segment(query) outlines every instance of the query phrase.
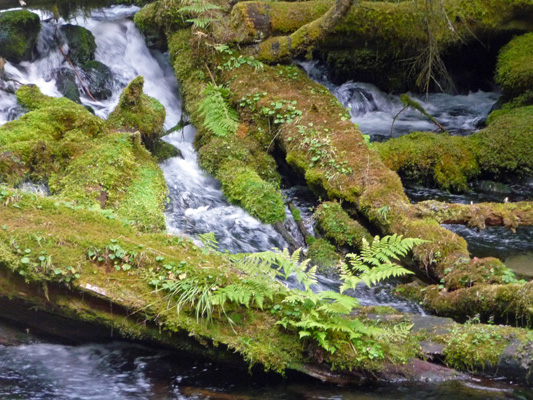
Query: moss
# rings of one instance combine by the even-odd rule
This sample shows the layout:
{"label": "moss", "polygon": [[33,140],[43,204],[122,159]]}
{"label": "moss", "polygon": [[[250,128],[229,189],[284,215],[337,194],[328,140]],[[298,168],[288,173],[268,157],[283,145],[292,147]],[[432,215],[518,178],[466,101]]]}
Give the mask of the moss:
{"label": "moss", "polygon": [[470,136],[467,140],[474,144],[473,148],[481,170],[485,175],[496,178],[504,178],[510,176],[524,177],[533,174],[533,106],[527,106],[513,109],[492,118],[490,125],[485,129]]}
{"label": "moss", "polygon": [[317,223],[317,229],[326,237],[330,239],[338,246],[349,246],[353,248],[360,248],[363,239],[369,241],[373,238],[364,227],[354,220],[343,210],[341,205],[337,202],[325,202],[320,205],[314,213],[314,217]]}
{"label": "moss", "polygon": [[245,209],[253,216],[265,223],[271,224],[285,219],[285,209],[282,197],[278,189],[271,184],[264,181],[255,171],[239,161],[230,161],[223,164],[217,173],[215,177],[221,181],[222,188],[229,201],[240,205]]}
{"label": "moss", "polygon": [[17,102],[25,108],[31,111],[45,106],[54,104],[54,98],[46,95],[42,94],[39,89],[36,85],[24,85],[19,88],[16,93],[17,98]]}
{"label": "moss", "polygon": [[499,364],[501,355],[508,345],[514,334],[513,329],[504,330],[506,329],[498,326],[476,325],[466,325],[464,326],[457,326],[452,330],[443,352],[446,364],[455,369],[471,371],[496,368]]}
{"label": "moss", "polygon": [[374,146],[387,166],[396,171],[407,180],[426,185],[435,185],[445,190],[462,191],[468,191],[468,182],[475,177],[479,176],[480,171],[475,154],[471,149],[467,141],[463,138],[425,132],[416,132],[405,136],[382,143],[375,143]]}
{"label": "moss", "polygon": [[14,63],[30,60],[36,43],[38,34],[41,26],[39,16],[26,10],[19,10],[17,11],[8,11],[0,13],[0,56]]}
{"label": "moss", "polygon": [[262,179],[279,187],[280,179],[274,159],[263,150],[253,138],[236,136],[222,138],[210,136],[198,150],[200,165],[212,175],[216,175],[218,170],[223,163],[227,161],[236,160],[246,163],[248,167],[252,168]]}
{"label": "moss", "polygon": [[529,33],[524,35],[516,37],[507,44],[501,51],[498,58],[495,80],[502,88],[505,94],[509,97],[513,97],[521,95],[530,90],[533,90],[533,33]]}
{"label": "moss", "polygon": [[166,114],[164,108],[160,102],[155,99],[148,96],[143,93],[144,78],[141,75],[130,82],[121,95],[118,105],[110,115],[107,121],[107,126],[113,129],[120,130],[124,130],[132,132],[139,131],[143,142],[148,149],[152,150],[155,142],[163,132],[163,126]]}
{"label": "moss", "polygon": [[42,95],[36,87],[22,87],[18,92],[19,98],[34,109],[18,120],[9,122],[0,128],[0,179],[14,186],[25,180],[48,183],[53,194],[68,197],[79,205],[116,209],[120,216],[143,230],[161,230],[165,227],[163,211],[167,191],[163,176],[155,161],[141,144],[139,133],[110,133],[102,120],[92,115],[83,107],[63,98],[57,99]]}
{"label": "moss", "polygon": [[162,162],[170,158],[180,156],[181,158],[181,154],[180,150],[171,144],[159,139],[154,143],[154,147],[152,151],[153,156],[157,159],[158,162]]}
{"label": "moss", "polygon": [[76,64],[81,65],[89,61],[94,59],[94,54],[96,50],[96,43],[93,34],[88,30],[80,26],[69,24],[62,25],[60,29],[67,40],[69,47],[68,57]]}
{"label": "moss", "polygon": [[310,241],[307,253],[307,256],[311,261],[314,265],[318,266],[318,271],[322,274],[330,274],[334,268],[339,263],[342,258],[341,255],[336,252],[335,246],[331,244],[328,240],[324,239],[316,239],[311,241]]}

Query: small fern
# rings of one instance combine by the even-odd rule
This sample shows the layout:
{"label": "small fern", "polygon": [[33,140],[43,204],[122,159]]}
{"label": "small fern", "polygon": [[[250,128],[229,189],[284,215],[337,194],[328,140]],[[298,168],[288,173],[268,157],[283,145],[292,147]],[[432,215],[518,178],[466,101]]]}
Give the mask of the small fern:
{"label": "small fern", "polygon": [[372,285],[389,278],[412,274],[412,272],[395,263],[402,256],[406,256],[414,246],[427,242],[421,239],[409,238],[404,238],[397,234],[380,238],[376,236],[370,245],[364,238],[360,254],[348,254],[349,266],[345,265],[341,265],[341,279],[343,282],[340,289],[341,293],[349,289],[354,289],[360,282],[364,282],[368,286]]}
{"label": "small fern", "polygon": [[200,103],[199,108],[201,116],[204,117],[204,123],[207,128],[213,132],[216,136],[223,137],[236,134],[239,124],[239,120],[237,112],[233,109],[230,106],[226,100],[229,94],[228,90],[222,86],[216,86],[210,83],[206,87],[202,93],[205,97]]}
{"label": "small fern", "polygon": [[213,11],[217,11],[222,10],[222,7],[212,3],[210,3],[205,0],[188,0],[184,6],[180,7],[179,12],[186,15],[192,17],[188,19],[187,18],[186,22],[192,23],[194,28],[205,29],[212,23],[218,19],[213,18]]}

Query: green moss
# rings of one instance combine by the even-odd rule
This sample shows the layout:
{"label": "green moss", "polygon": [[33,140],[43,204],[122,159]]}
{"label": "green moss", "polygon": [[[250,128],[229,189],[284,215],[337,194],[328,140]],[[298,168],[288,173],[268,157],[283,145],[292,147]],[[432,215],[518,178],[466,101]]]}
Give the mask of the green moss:
{"label": "green moss", "polygon": [[174,157],[181,156],[180,150],[171,144],[159,139],[154,144],[152,152],[153,156],[157,159],[158,162],[162,162],[170,158]]}
{"label": "green moss", "polygon": [[435,184],[439,187],[446,190],[463,191],[468,190],[468,181],[479,175],[480,171],[476,158],[467,141],[463,138],[425,132],[415,132],[408,135],[382,143],[373,144],[388,167],[396,171],[407,180],[427,185]]}
{"label": "green moss", "polygon": [[314,217],[317,223],[317,229],[324,234],[324,236],[330,239],[338,246],[347,246],[360,248],[363,239],[369,241],[373,238],[364,227],[350,217],[342,208],[341,204],[337,202],[325,202],[320,205],[315,212]]}
{"label": "green moss", "polygon": [[336,252],[335,246],[331,244],[328,240],[320,238],[320,239],[311,240],[308,249],[307,256],[311,261],[314,265],[318,266],[318,269],[321,274],[327,274],[331,273],[332,269],[339,263],[342,258],[341,255]]}
{"label": "green moss", "polygon": [[463,326],[457,326],[453,329],[444,349],[443,353],[447,364],[452,368],[471,371],[476,370],[483,370],[490,367],[496,367],[499,363],[500,357],[512,338],[513,333],[506,334],[505,330],[498,326],[476,325],[467,325]]}
{"label": "green moss", "polygon": [[509,176],[530,176],[533,172],[533,106],[527,106],[513,109],[495,116],[487,128],[470,136],[467,140],[474,144],[473,148],[481,170],[486,175],[497,178],[503,178]]}
{"label": "green moss", "polygon": [[93,34],[87,29],[77,25],[67,24],[61,26],[60,30],[66,37],[69,47],[68,57],[76,64],[81,65],[93,59],[94,59],[94,54],[96,50],[96,43]]}
{"label": "green moss", "polygon": [[495,80],[502,88],[505,94],[510,97],[518,96],[523,94],[527,91],[533,90],[533,33],[529,33],[524,35],[516,37],[507,44],[501,51],[498,58]]}
{"label": "green moss", "polygon": [[282,197],[278,188],[262,179],[255,171],[239,161],[230,161],[223,164],[216,174],[216,178],[221,181],[222,188],[229,201],[240,205],[252,215],[265,223],[271,224],[285,219],[285,209]]}
{"label": "green moss", "polygon": [[0,56],[12,62],[17,63],[31,59],[33,50],[36,44],[37,37],[41,26],[39,16],[26,10],[19,10],[17,11],[8,11],[0,13]]}
{"label": "green moss", "polygon": [[107,126],[112,129],[121,130],[125,130],[131,132],[139,131],[143,142],[148,149],[152,150],[155,142],[163,132],[163,126],[166,114],[163,105],[155,99],[148,96],[143,93],[144,78],[140,76],[130,82],[121,95],[118,105],[110,115],[107,121]]}
{"label": "green moss", "polygon": [[19,88],[16,93],[18,103],[27,109],[31,111],[49,105],[55,104],[53,97],[47,96],[41,93],[39,89],[36,85],[24,85]]}
{"label": "green moss", "polygon": [[264,151],[254,139],[247,137],[234,136],[221,138],[209,134],[209,138],[204,138],[204,144],[198,149],[200,165],[212,175],[216,175],[218,170],[222,164],[228,161],[235,160],[241,161],[245,163],[251,168],[263,179],[279,187],[280,177],[277,171],[275,160]]}

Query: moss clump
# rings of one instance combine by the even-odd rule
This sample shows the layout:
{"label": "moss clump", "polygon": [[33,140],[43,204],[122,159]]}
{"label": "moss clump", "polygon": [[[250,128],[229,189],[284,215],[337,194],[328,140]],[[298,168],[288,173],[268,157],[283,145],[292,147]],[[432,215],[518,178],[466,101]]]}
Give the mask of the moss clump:
{"label": "moss clump", "polygon": [[[113,209],[122,217],[144,230],[162,230],[165,226],[163,214],[165,198],[167,191],[163,176],[156,162],[142,145],[139,133],[134,134],[121,132],[110,133],[104,122],[90,113],[83,107],[65,98],[57,99],[42,95],[36,87],[23,87],[17,93],[20,100],[34,110],[17,120],[9,122],[0,128],[0,180],[13,186],[27,180],[48,183],[53,195],[66,197],[83,206]],[[142,115],[136,115],[142,121]]]}
{"label": "moss clump", "polygon": [[382,143],[373,144],[383,160],[388,167],[396,171],[407,180],[421,184],[430,185],[435,185],[446,190],[461,191],[468,191],[468,181],[479,175],[480,171],[476,158],[468,143],[464,138],[435,134],[427,132],[415,132],[408,135]]}
{"label": "moss clump", "polygon": [[499,326],[477,325],[467,325],[463,326],[455,326],[452,330],[443,352],[446,364],[455,369],[471,371],[478,370],[483,370],[497,367],[499,363],[501,355],[508,345],[513,336],[504,335],[504,329]]}
{"label": "moss clump", "polygon": [[160,139],[155,141],[152,153],[152,155],[156,158],[158,162],[162,162],[170,158],[180,156],[178,157],[182,157],[180,150],[171,144]]}
{"label": "moss clump", "polygon": [[24,85],[19,88],[16,93],[18,103],[30,111],[35,110],[42,107],[53,104],[54,98],[46,95],[42,94],[39,89],[36,85]]}
{"label": "moss clump", "polygon": [[338,246],[349,246],[355,248],[360,248],[363,239],[369,241],[373,238],[364,227],[350,217],[343,209],[340,203],[336,202],[325,202],[320,205],[314,213],[314,217],[317,223],[317,229],[326,237],[330,239]]}
{"label": "moss clump", "polygon": [[219,168],[225,161],[236,160],[241,161],[251,168],[264,180],[279,187],[280,177],[277,171],[275,160],[265,152],[253,138],[236,136],[220,138],[210,134],[208,138],[204,137],[205,144],[198,149],[200,165],[212,175],[216,175]]}
{"label": "moss clump", "polygon": [[155,142],[163,132],[163,126],[166,114],[163,105],[155,99],[148,96],[143,93],[144,78],[140,76],[130,82],[121,95],[118,105],[115,109],[109,116],[107,124],[111,129],[132,131],[131,132],[139,131],[141,135],[142,141],[149,150],[153,150]]}
{"label": "moss clump", "polygon": [[501,51],[498,58],[495,80],[502,88],[505,94],[509,97],[515,97],[523,94],[529,90],[533,90],[533,33],[529,33],[524,35],[516,37],[507,44]]}
{"label": "moss clump", "polygon": [[533,105],[509,110],[493,117],[489,126],[485,129],[470,136],[467,140],[474,144],[473,148],[480,168],[484,175],[496,178],[502,178],[516,176],[521,177],[533,175]]}
{"label": "moss clump", "polygon": [[19,63],[23,61],[31,60],[33,50],[36,44],[37,37],[41,27],[39,16],[24,9],[19,11],[8,11],[0,13],[0,56],[14,63]]}
{"label": "moss clump", "polygon": [[252,215],[265,223],[271,224],[285,219],[285,207],[279,189],[275,186],[265,181],[252,169],[239,161],[231,161],[225,163],[216,174],[216,178],[220,180],[222,184],[222,188],[229,201],[240,205]]}
{"label": "moss clump", "polygon": [[89,61],[94,59],[94,54],[96,50],[96,43],[93,34],[88,30],[80,26],[69,24],[62,25],[60,29],[67,41],[69,46],[69,51],[68,56],[75,64],[81,65]]}
{"label": "moss clump", "polygon": [[313,264],[317,266],[320,273],[328,275],[336,267],[342,258],[340,254],[336,252],[335,246],[327,240],[322,238],[318,239],[310,238],[315,240],[308,240],[309,244],[307,256]]}

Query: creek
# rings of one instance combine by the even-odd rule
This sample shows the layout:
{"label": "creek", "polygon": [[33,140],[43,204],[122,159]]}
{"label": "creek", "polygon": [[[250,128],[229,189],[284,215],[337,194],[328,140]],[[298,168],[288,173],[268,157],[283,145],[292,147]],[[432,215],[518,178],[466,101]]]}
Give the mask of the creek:
{"label": "creek", "polygon": [[[346,388],[324,384],[303,378],[283,380],[279,378],[261,374],[250,377],[246,372],[202,361],[185,359],[174,354],[123,343],[73,345],[37,342],[10,347],[0,347],[0,397],[12,399],[204,399],[378,399],[409,399],[415,391],[419,399],[445,399],[453,396],[459,399],[533,399],[533,391],[487,382],[451,382],[440,384],[362,386]],[[113,73],[113,94],[108,100],[96,102],[81,94],[82,103],[93,108],[98,116],[106,118],[116,105],[121,91],[137,74],[145,77],[145,93],[158,99],[166,108],[165,128],[170,129],[180,121],[182,112],[178,89],[167,55],[148,48],[130,18],[139,8],[131,6],[118,6],[94,11],[88,16],[79,16],[67,21],[54,22],[49,13],[38,12],[44,24],[38,40],[39,57],[34,61],[16,65],[6,63],[6,73],[23,84],[36,83],[44,94],[61,96],[56,86],[54,71],[67,66],[55,43],[56,24],[67,22],[84,26],[92,32],[97,42],[96,60],[106,64]],[[286,246],[284,239],[270,226],[262,224],[243,210],[228,203],[221,191],[219,183],[200,169],[192,143],[196,129],[190,125],[165,137],[166,141],[179,148],[183,156],[166,160],[161,165],[169,190],[169,203],[165,214],[168,232],[193,236],[213,231],[221,249],[231,252],[257,252]],[[370,288],[362,287],[352,294],[364,305],[389,305],[403,312],[423,313],[418,305],[397,299],[390,295],[391,282]],[[449,120],[460,132],[473,131],[490,109],[498,95],[490,93],[458,100],[481,104],[487,110],[480,114],[472,113],[457,121],[448,110]],[[300,210],[309,230],[314,229],[310,220],[314,199],[301,188],[290,188],[283,192]],[[21,115],[24,111],[18,106],[14,95],[0,91],[0,125]],[[397,122],[398,131],[409,128],[409,118],[417,129],[428,129],[420,117],[407,114]],[[320,276],[317,290],[334,290],[340,284],[333,279]],[[289,210],[285,228],[303,244]],[[351,99],[352,115],[365,115]],[[393,115],[397,103],[387,98],[392,107],[388,115]],[[383,117],[373,116],[368,118],[368,124],[375,123]],[[47,191],[27,183],[25,189]],[[446,99],[451,105],[455,100],[451,97]]]}

